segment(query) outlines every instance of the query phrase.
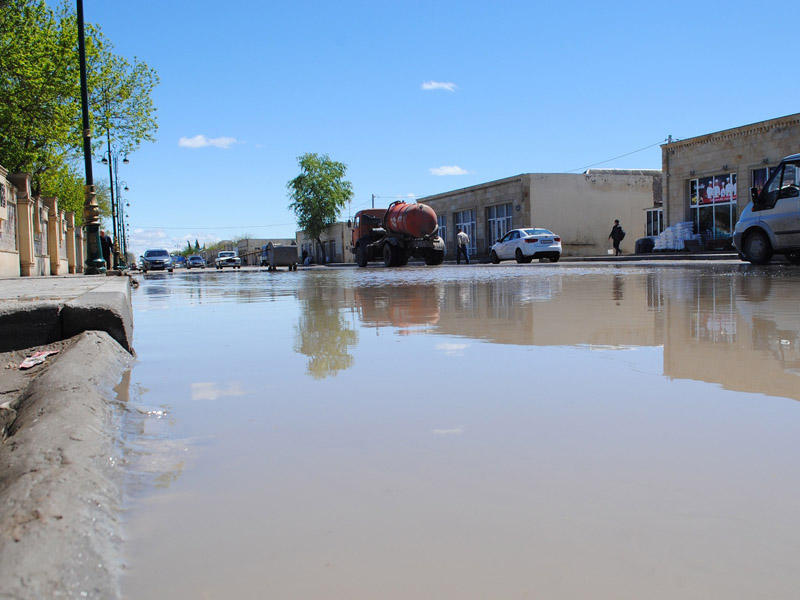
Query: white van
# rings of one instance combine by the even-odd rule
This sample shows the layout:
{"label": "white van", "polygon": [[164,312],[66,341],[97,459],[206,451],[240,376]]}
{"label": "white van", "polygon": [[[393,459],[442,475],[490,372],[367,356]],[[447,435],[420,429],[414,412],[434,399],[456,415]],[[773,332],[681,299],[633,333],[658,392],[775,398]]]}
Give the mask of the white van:
{"label": "white van", "polygon": [[733,237],[733,242],[742,258],[754,264],[767,264],[774,254],[783,254],[793,264],[800,264],[800,154],[794,154],[783,159],[763,189],[751,188],[752,200],[743,211],[735,226]]}

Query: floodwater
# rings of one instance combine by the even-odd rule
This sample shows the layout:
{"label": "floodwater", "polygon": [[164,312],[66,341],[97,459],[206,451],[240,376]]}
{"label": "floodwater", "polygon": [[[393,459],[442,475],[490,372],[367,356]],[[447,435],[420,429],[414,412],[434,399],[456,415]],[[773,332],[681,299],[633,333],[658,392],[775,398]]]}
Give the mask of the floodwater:
{"label": "floodwater", "polygon": [[627,599],[796,598],[800,587],[800,485],[797,444],[800,437],[800,271],[747,271],[706,268],[566,268],[546,265],[265,272],[148,274],[134,294],[136,365],[131,374],[124,444],[126,456],[126,598],[434,599],[455,598]]}

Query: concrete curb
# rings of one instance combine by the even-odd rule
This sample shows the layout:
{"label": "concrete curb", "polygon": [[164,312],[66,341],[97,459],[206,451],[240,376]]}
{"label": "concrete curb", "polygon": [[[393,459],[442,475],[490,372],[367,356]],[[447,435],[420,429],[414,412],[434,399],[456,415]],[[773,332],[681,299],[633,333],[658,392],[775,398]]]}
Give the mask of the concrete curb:
{"label": "concrete curb", "polygon": [[91,331],[82,333],[62,351],[58,358],[31,382],[20,400],[17,417],[11,428],[12,434],[0,448],[0,578],[3,582],[2,597],[19,598],[86,597],[115,598],[120,596],[119,521],[120,483],[115,468],[116,455],[114,429],[113,387],[132,359],[106,332]]}
{"label": "concrete curb", "polygon": [[[69,338],[81,332],[93,330],[105,331],[129,352],[133,353],[132,341],[133,327],[129,277],[113,277],[72,299],[63,301],[33,299],[7,302],[0,308],[0,352],[15,350],[46,344]],[[31,286],[37,282],[32,279]]]}

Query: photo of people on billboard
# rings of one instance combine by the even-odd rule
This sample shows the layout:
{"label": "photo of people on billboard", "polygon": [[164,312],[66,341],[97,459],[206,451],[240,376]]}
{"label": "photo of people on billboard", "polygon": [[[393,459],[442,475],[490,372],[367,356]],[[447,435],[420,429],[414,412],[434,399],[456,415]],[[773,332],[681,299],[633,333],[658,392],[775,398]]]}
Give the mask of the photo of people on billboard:
{"label": "photo of people on billboard", "polygon": [[714,204],[721,203],[736,202],[737,198],[737,175],[734,173],[729,174],[700,178],[697,181],[697,194],[700,204]]}

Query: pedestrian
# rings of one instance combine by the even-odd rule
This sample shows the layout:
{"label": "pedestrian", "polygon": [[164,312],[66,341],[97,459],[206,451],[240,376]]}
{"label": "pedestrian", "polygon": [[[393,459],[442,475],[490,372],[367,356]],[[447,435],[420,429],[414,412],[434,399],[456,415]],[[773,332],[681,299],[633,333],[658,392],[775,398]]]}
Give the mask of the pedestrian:
{"label": "pedestrian", "polygon": [[458,231],[456,236],[457,246],[457,264],[460,264],[460,260],[462,255],[464,256],[466,264],[470,263],[468,251],[468,245],[470,241],[469,237],[459,226]]}
{"label": "pedestrian", "polygon": [[110,236],[106,235],[105,230],[100,230],[100,239],[102,252],[106,265],[107,271],[112,269],[111,257],[112,253],[113,242]]}
{"label": "pedestrian", "polygon": [[613,226],[611,231],[608,237],[612,240],[615,253],[615,257],[622,254],[622,252],[620,249],[620,243],[625,236],[625,232],[622,228],[618,219],[616,219]]}

